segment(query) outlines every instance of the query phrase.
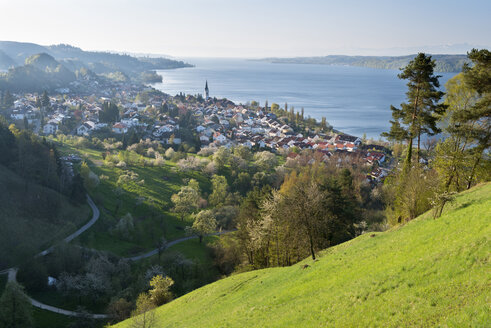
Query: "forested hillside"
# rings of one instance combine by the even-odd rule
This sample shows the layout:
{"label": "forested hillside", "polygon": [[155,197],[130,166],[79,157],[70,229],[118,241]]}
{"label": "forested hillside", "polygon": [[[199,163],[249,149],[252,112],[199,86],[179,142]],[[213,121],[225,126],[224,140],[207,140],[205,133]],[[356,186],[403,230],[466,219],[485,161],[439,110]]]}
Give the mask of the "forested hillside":
{"label": "forested hillside", "polygon": [[[355,56],[329,55],[331,56],[317,57],[276,58],[266,58],[265,61],[276,63],[309,64],[335,65],[346,66],[354,66],[375,68],[384,69],[399,69],[407,65],[414,55],[402,56]],[[458,72],[462,70],[463,64],[469,62],[466,55],[439,55],[437,54],[432,56],[436,61],[435,72]]]}
{"label": "forested hillside", "polygon": [[78,77],[83,77],[88,70],[92,74],[99,74],[112,80],[120,81],[122,76],[124,80],[132,80],[145,83],[160,82],[162,78],[153,71],[157,69],[168,69],[192,66],[186,63],[166,58],[153,58],[143,57],[139,58],[127,55],[104,52],[83,51],[82,49],[65,44],[45,46],[29,43],[6,41],[0,41],[0,70],[7,71],[0,74],[0,90],[21,91],[40,91],[48,89],[65,88]]}
{"label": "forested hillside", "polygon": [[15,265],[51,245],[53,241],[60,240],[73,231],[85,221],[89,219],[90,209],[85,203],[85,193],[82,186],[69,182],[64,174],[54,146],[25,131],[21,131],[13,126],[9,128],[0,116],[0,201],[1,205],[0,210],[0,269]]}

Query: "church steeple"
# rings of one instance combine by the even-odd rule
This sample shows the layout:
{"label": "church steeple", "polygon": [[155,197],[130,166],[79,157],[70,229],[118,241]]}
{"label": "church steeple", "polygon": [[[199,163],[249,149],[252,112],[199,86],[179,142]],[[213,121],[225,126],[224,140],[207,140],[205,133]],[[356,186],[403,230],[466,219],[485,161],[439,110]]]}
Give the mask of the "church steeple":
{"label": "church steeple", "polygon": [[205,90],[205,99],[208,100],[209,98],[209,90],[207,81],[206,79]]}

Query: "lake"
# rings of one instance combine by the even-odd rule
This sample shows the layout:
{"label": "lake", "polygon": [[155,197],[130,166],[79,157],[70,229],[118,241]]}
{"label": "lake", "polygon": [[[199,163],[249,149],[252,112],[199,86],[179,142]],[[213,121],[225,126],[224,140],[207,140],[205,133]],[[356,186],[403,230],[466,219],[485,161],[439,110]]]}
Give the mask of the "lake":
{"label": "lake", "polygon": [[[228,59],[186,58],[185,60],[196,67],[170,70],[158,70],[157,73],[163,76],[163,81],[152,86],[172,96],[181,92],[188,94],[204,94],[205,81],[208,81],[211,97],[226,98],[238,103],[245,103],[256,99],[262,106],[267,99],[270,105],[274,102],[283,107],[285,102],[299,110],[304,106],[305,114],[319,120],[324,116],[335,129],[361,137],[365,132],[368,137],[378,138],[380,133],[389,129],[391,116],[390,105],[399,106],[405,99],[406,81],[398,79],[397,75],[400,71],[359,67],[295,64],[278,64],[240,59]],[[442,86],[455,73],[439,73]]]}

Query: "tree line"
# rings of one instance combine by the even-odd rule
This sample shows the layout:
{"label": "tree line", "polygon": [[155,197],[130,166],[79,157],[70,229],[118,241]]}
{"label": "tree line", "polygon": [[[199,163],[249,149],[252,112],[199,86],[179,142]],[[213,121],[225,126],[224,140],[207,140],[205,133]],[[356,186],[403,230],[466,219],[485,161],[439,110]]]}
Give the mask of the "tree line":
{"label": "tree line", "polygon": [[[480,50],[474,49],[467,54],[471,64],[465,64],[461,73],[447,82],[445,93],[439,90],[439,76],[434,74],[435,62],[430,56],[420,53],[405,67],[399,77],[408,81],[407,101],[401,104],[400,108],[391,106],[392,113],[391,130],[383,135],[393,142],[406,144],[404,159],[386,182],[387,208],[388,221],[394,224],[401,223],[414,218],[432,207],[436,218],[440,216],[446,203],[452,200],[452,194],[469,188],[482,181],[490,181],[490,160],[489,154],[491,125],[491,54],[487,49]],[[422,156],[421,140],[427,138],[442,133],[439,140],[426,139],[429,146]]]}

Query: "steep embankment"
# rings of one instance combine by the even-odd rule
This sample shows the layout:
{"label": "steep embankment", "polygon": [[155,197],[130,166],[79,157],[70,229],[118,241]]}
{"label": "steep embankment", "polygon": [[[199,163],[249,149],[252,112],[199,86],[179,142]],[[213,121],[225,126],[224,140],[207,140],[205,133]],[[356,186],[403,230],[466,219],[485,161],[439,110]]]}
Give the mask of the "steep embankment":
{"label": "steep embankment", "polygon": [[[491,249],[489,241],[491,234],[491,184],[485,184],[458,195],[456,201],[449,205],[440,219],[432,220],[430,212],[402,227],[384,233],[366,234],[351,241],[326,250],[318,261],[306,260],[292,267],[268,269],[236,275],[201,288],[155,310],[156,327],[381,327],[486,326],[490,325],[491,280],[489,260]],[[117,327],[131,327],[131,320],[120,323]]]}
{"label": "steep embankment", "polygon": [[0,165],[0,270],[14,265],[18,265],[21,261],[31,257],[47,247],[57,240],[61,240],[75,230],[79,226],[89,219],[91,211],[87,205],[75,206],[64,196],[51,189],[44,187],[33,182],[28,183],[14,172]]}

